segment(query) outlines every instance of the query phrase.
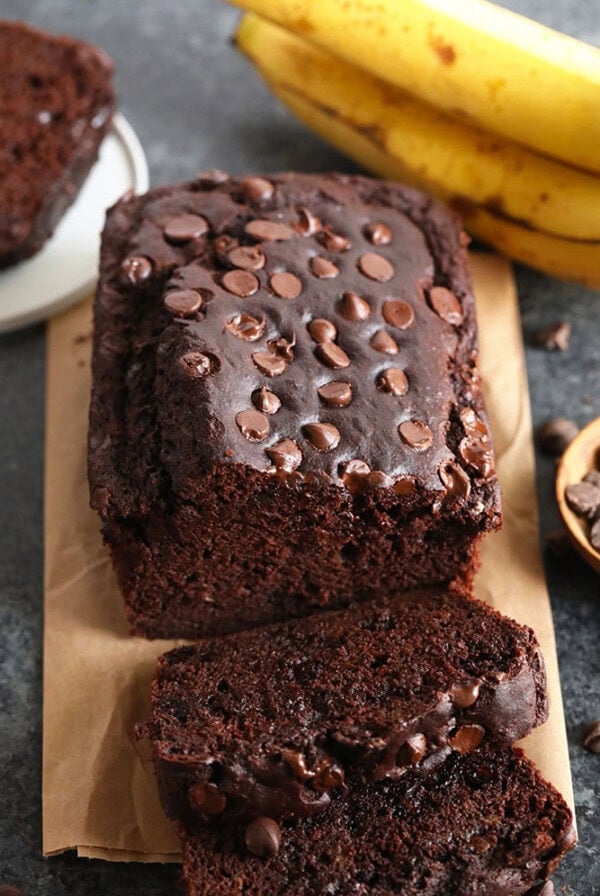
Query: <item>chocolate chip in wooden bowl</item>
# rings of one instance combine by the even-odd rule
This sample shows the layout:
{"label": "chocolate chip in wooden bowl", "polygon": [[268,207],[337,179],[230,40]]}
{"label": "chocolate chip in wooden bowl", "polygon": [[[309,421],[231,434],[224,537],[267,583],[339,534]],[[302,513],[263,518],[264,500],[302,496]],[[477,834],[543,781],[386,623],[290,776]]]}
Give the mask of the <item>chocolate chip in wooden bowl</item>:
{"label": "chocolate chip in wooden bowl", "polygon": [[238,338],[248,342],[256,341],[263,336],[266,324],[264,317],[259,320],[251,315],[244,313],[240,313],[234,317],[225,324],[225,329]]}
{"label": "chocolate chip in wooden bowl", "polygon": [[589,537],[590,543],[595,550],[600,553],[600,509],[596,518],[591,525]]}
{"label": "chocolate chip in wooden bowl", "polygon": [[579,428],[575,422],[565,418],[552,418],[542,423],[537,430],[537,440],[541,451],[547,455],[560,457],[579,432]]}
{"label": "chocolate chip in wooden bowl", "polygon": [[584,748],[590,752],[596,754],[600,754],[600,719],[590,724],[586,730],[583,742]]}
{"label": "chocolate chip in wooden bowl", "polygon": [[334,342],[337,337],[337,330],[334,324],[329,320],[322,318],[315,318],[308,323],[307,328],[312,339],[317,343]]}
{"label": "chocolate chip in wooden bowl", "polygon": [[398,428],[399,433],[402,440],[406,445],[415,450],[420,451],[424,451],[431,447],[433,440],[433,434],[428,424],[420,420],[408,420],[401,423]]}
{"label": "chocolate chip in wooden bowl", "polygon": [[547,351],[568,351],[571,332],[571,325],[565,321],[559,321],[539,329],[531,333],[528,342],[532,345],[543,349]]}
{"label": "chocolate chip in wooden bowl", "polygon": [[281,829],[275,820],[269,817],[261,816],[253,820],[248,826],[246,830],[244,839],[247,849],[254,855],[260,858],[270,858],[275,857],[278,853],[280,848],[282,836]]}
{"label": "chocolate chip in wooden bowl", "polygon": [[294,231],[291,227],[284,223],[265,219],[254,219],[247,222],[245,226],[245,232],[249,235],[261,240],[268,241],[285,241],[291,239],[294,235]]}
{"label": "chocolate chip in wooden bowl", "polygon": [[271,415],[276,413],[281,407],[281,401],[279,397],[265,386],[263,386],[254,392],[252,396],[253,403],[258,410],[265,414]]}
{"label": "chocolate chip in wooden bowl", "polygon": [[459,326],[463,320],[463,313],[462,306],[458,298],[447,288],[440,286],[432,286],[428,293],[429,303],[438,316],[446,322],[454,326]]}
{"label": "chocolate chip in wooden bowl", "polygon": [[342,299],[339,304],[339,312],[346,320],[353,321],[361,321],[367,319],[371,312],[371,308],[369,304],[363,297],[352,291],[348,291],[343,294]]}
{"label": "chocolate chip in wooden bowl", "polygon": [[375,222],[367,225],[364,229],[365,237],[374,245],[387,245],[391,243],[393,235],[391,229],[386,224],[379,222]]}
{"label": "chocolate chip in wooden bowl", "polygon": [[600,488],[591,482],[583,481],[567,486],[565,490],[565,499],[570,509],[577,515],[586,519],[591,520],[595,519],[600,512]]}
{"label": "chocolate chip in wooden bowl", "polygon": [[321,256],[313,256],[310,260],[309,266],[313,275],[320,279],[331,279],[337,277],[339,274],[339,268],[332,262],[328,259]]}
{"label": "chocolate chip in wooden bowl", "polygon": [[169,242],[176,243],[184,243],[196,238],[204,236],[209,230],[209,225],[204,216],[188,213],[170,218],[166,223],[163,230],[164,236]]}
{"label": "chocolate chip in wooden bowl", "polygon": [[274,294],[280,298],[285,299],[296,299],[302,293],[302,283],[299,277],[289,272],[281,271],[271,275],[269,282],[271,288]]}
{"label": "chocolate chip in wooden bowl", "polygon": [[376,382],[378,389],[386,393],[399,397],[404,395],[408,392],[409,386],[407,377],[403,370],[396,368],[388,368],[380,373]]}
{"label": "chocolate chip in wooden bowl", "polygon": [[407,302],[403,300],[389,300],[384,302],[382,310],[383,318],[389,325],[402,330],[408,329],[414,323],[414,311],[411,305]]}
{"label": "chocolate chip in wooden bowl", "polygon": [[315,350],[316,355],[324,364],[333,369],[343,369],[349,367],[351,362],[345,351],[339,346],[332,342],[324,342],[318,344]]}
{"label": "chocolate chip in wooden bowl", "polygon": [[243,436],[250,441],[255,442],[259,442],[266,438],[269,433],[270,427],[268,417],[263,413],[257,410],[251,409],[239,412],[236,416],[236,422]]}
{"label": "chocolate chip in wooden bowl", "polygon": [[300,464],[302,460],[302,452],[298,445],[294,440],[288,439],[284,439],[265,449],[267,454],[277,469],[292,473]]}
{"label": "chocolate chip in wooden bowl", "polygon": [[234,267],[248,271],[256,271],[260,270],[265,266],[266,260],[266,256],[264,251],[259,244],[248,246],[235,246],[227,252],[227,259]]}
{"label": "chocolate chip in wooden bowl", "polygon": [[350,383],[339,381],[333,381],[320,386],[317,390],[319,396],[324,403],[329,406],[341,408],[349,405],[352,399],[352,387]]}
{"label": "chocolate chip in wooden bowl", "polygon": [[361,256],[358,262],[358,268],[362,274],[372,280],[380,282],[388,282],[394,275],[394,267],[386,258],[376,253],[368,252]]}
{"label": "chocolate chip in wooden bowl", "polygon": [[153,269],[153,263],[147,256],[127,256],[121,264],[121,277],[133,285],[138,285],[151,276]]}
{"label": "chocolate chip in wooden bowl", "polygon": [[190,317],[200,310],[203,304],[203,299],[196,290],[178,290],[166,293],[163,300],[164,307],[178,317]]}
{"label": "chocolate chip in wooden bowl", "polygon": [[259,280],[254,274],[249,271],[241,269],[234,269],[227,272],[223,275],[221,283],[225,290],[232,294],[243,298],[252,296],[257,292],[260,286]]}
{"label": "chocolate chip in wooden bowl", "polygon": [[304,434],[314,447],[320,451],[327,451],[332,450],[337,447],[340,441],[340,432],[334,425],[322,422],[306,424],[303,428]]}

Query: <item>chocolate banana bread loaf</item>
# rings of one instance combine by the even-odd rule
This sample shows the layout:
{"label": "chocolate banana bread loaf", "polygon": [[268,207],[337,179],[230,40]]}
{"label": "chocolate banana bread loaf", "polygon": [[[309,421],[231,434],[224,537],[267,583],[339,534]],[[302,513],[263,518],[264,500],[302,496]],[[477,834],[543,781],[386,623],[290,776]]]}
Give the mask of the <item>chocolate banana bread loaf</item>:
{"label": "chocolate banana bread loaf", "polygon": [[97,156],[99,146],[110,125],[114,104],[111,61],[103,51],[79,40],[51,35],[15,21],[0,21],[0,56],[1,60],[0,95],[0,267],[11,265],[37,252],[52,233],[65,211],[73,201]]}
{"label": "chocolate banana bread loaf", "polygon": [[523,896],[552,873],[564,854],[577,842],[571,813],[561,796],[538,775],[533,766],[518,749],[496,753],[487,749],[464,756],[454,753],[427,777],[410,772],[397,783],[387,780],[350,788],[322,815],[279,824],[271,818],[256,819],[246,828],[234,824],[182,826],[183,878],[187,896],[230,896],[233,892],[251,896],[392,896]]}
{"label": "chocolate banana bread loaf", "polygon": [[132,632],[152,637],[197,637],[235,631],[405,589],[472,577],[481,536],[500,524],[499,491],[478,373],[475,311],[461,229],[448,211],[415,190],[362,177],[289,174],[239,179],[215,171],[184,184],[121,200],[109,213],[104,234],[95,315],[89,466],[92,506],[98,510],[125,598]]}
{"label": "chocolate banana bread loaf", "polygon": [[225,637],[175,649],[161,657],[152,692],[152,717],[145,729],[152,741],[154,762],[164,807],[170,818],[207,820],[298,817],[320,813],[343,792],[349,769],[357,781],[400,779],[410,768],[429,774],[453,751],[466,755],[483,744],[506,747],[546,720],[547,710],[544,664],[533,632],[476,601],[455,593],[434,591],[401,595]]}

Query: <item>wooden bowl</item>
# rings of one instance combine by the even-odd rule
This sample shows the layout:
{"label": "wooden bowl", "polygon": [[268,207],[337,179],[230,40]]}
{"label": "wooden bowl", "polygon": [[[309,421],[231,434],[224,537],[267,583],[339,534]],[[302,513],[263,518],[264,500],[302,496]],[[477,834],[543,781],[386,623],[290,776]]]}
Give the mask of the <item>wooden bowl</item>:
{"label": "wooden bowl", "polygon": [[567,486],[581,481],[590,470],[599,468],[600,452],[600,416],[582,429],[564,452],[559,464],[556,477],[556,496],[561,515],[572,542],[579,553],[596,571],[600,572],[600,553],[593,548],[588,539],[589,525],[586,520],[576,515],[569,507],[565,498],[565,490]]}

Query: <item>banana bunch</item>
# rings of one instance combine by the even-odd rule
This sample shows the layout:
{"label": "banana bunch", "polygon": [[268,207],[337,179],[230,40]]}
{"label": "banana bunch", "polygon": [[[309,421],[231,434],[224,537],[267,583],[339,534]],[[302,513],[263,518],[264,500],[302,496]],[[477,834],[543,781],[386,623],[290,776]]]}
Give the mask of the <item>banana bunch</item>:
{"label": "banana bunch", "polygon": [[256,66],[273,91],[302,121],[342,151],[381,176],[413,184],[448,202],[460,213],[467,230],[509,256],[551,274],[600,288],[600,52],[480,0],[381,0],[376,4],[361,0],[235,0],[261,14],[246,13],[236,33],[236,44]]}

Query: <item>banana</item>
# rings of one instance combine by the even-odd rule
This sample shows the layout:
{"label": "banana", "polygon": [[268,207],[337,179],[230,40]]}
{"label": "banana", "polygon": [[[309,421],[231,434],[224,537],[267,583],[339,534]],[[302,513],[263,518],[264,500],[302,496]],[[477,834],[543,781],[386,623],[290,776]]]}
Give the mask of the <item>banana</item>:
{"label": "banana", "polygon": [[431,192],[446,199],[475,203],[527,227],[545,231],[553,235],[581,239],[600,239],[600,178],[541,157],[519,146],[456,121],[432,107],[338,59],[298,37],[249,13],[242,19],[236,38],[238,44],[269,80],[296,91],[313,103],[325,105],[384,149],[403,168],[405,179],[418,180]]}
{"label": "banana", "polygon": [[[396,121],[398,91],[369,77],[277,27],[250,14],[244,17],[236,35],[237,45],[258,67],[274,92],[301,120],[335,146],[382,177],[408,182],[435,195],[458,207],[468,230],[513,258],[557,276],[600,288],[600,237],[580,238],[569,233],[560,236],[538,229],[534,223],[523,224],[495,206],[486,208],[468,192],[457,192],[450,176],[453,166],[443,152],[445,144],[434,129],[425,129],[410,153],[403,152],[415,135],[403,133],[410,125],[413,116],[409,113],[397,128],[393,141],[389,141],[388,127]],[[547,205],[552,206],[551,196],[561,203],[560,182],[550,181]],[[535,178],[537,157],[532,156],[528,178]],[[570,216],[576,226],[580,211],[573,205]],[[480,165],[481,178],[485,178],[485,164]],[[557,206],[556,223],[560,224],[560,214]],[[544,209],[543,224],[548,227]],[[405,102],[415,103],[401,94]],[[585,175],[586,179],[595,183],[595,179]],[[591,213],[588,226],[594,224]],[[565,177],[572,172],[565,168]],[[541,160],[544,166],[552,163]]]}
{"label": "banana", "polygon": [[236,5],[244,7],[325,48],[337,56],[405,90],[456,117],[578,167],[600,174],[600,50],[483,0],[364,0],[232,0]]}

